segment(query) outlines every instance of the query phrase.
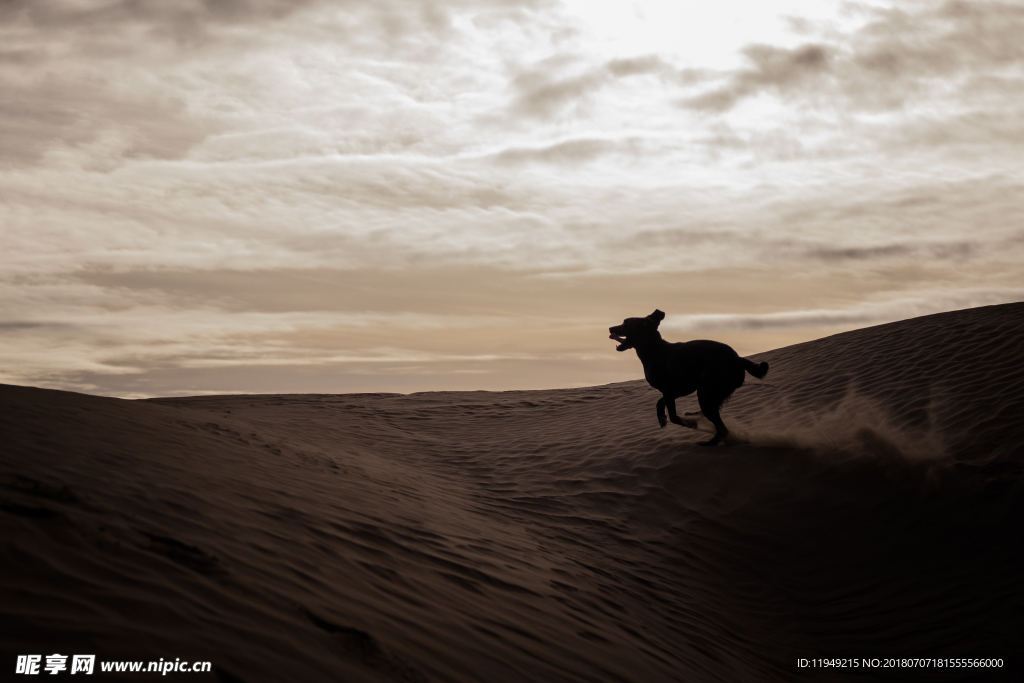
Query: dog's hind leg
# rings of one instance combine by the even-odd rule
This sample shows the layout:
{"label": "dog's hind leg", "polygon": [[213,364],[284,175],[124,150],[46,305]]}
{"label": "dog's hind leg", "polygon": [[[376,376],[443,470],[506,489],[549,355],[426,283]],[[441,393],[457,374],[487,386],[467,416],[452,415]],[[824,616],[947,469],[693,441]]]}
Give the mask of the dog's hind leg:
{"label": "dog's hind leg", "polygon": [[728,435],[728,430],[721,419],[720,412],[720,407],[726,397],[721,397],[719,393],[698,390],[698,402],[704,415],[716,427],[716,434],[709,440],[698,444],[704,446],[711,446],[715,445]]}
{"label": "dog's hind leg", "polygon": [[680,418],[677,413],[675,406],[675,399],[666,397],[662,400],[664,400],[668,409],[669,418],[673,423],[693,429],[697,427],[697,421],[693,420]]}

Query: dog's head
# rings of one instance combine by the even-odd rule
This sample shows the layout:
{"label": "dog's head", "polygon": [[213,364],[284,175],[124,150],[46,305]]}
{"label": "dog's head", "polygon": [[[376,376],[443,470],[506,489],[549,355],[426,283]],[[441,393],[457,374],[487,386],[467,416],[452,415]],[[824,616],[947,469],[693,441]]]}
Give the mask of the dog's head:
{"label": "dog's head", "polygon": [[609,328],[609,338],[620,343],[615,349],[621,352],[635,347],[639,344],[644,344],[644,342],[661,338],[658,329],[660,322],[665,318],[665,314],[659,310],[655,310],[651,315],[641,318],[626,318],[622,324]]}

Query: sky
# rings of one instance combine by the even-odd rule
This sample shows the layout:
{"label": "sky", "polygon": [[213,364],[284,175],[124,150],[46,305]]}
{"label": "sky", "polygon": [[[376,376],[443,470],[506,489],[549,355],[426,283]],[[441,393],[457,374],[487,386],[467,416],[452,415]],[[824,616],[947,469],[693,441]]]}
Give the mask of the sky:
{"label": "sky", "polygon": [[0,382],[130,398],[246,392],[307,393],[539,389],[596,385],[643,377],[636,355],[615,352],[607,327],[661,308],[666,339],[717,338],[747,355],[853,329],[947,310],[1024,300],[1024,2],[721,0],[711,3],[646,0],[0,0]]}

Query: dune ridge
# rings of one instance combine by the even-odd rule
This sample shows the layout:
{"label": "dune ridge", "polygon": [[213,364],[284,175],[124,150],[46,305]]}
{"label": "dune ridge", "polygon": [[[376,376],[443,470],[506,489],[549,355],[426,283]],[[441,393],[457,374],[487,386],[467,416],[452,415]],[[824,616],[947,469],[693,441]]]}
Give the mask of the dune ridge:
{"label": "dune ridge", "polygon": [[[1009,675],[1024,627],[1022,466],[1024,449],[1024,303],[963,310],[868,328],[753,356],[772,365],[765,381],[749,380],[722,410],[732,443],[708,450],[695,445],[704,435],[655,421],[656,393],[641,380],[579,390],[325,395],[239,395],[131,401],[24,387],[1,386],[0,522],[3,526],[4,661],[26,653],[92,653],[109,660],[194,659],[214,662],[214,678],[225,681],[788,681],[811,675],[795,668],[797,657],[1002,657],[1008,668],[987,675]],[[970,680],[979,673],[947,669],[915,673],[815,671],[809,680]],[[680,410],[697,410],[693,397],[678,402]]]}

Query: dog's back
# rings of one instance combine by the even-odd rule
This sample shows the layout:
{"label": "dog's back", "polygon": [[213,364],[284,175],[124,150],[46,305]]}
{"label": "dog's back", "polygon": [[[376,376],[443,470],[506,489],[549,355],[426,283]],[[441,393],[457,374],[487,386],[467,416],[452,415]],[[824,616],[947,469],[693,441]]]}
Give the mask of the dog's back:
{"label": "dog's back", "polygon": [[684,396],[703,388],[717,394],[730,393],[743,384],[746,370],[743,361],[731,347],[723,343],[710,340],[693,340],[685,342],[668,343],[666,357],[667,361],[660,376],[656,377],[657,383],[649,382],[654,386],[665,393]]}

